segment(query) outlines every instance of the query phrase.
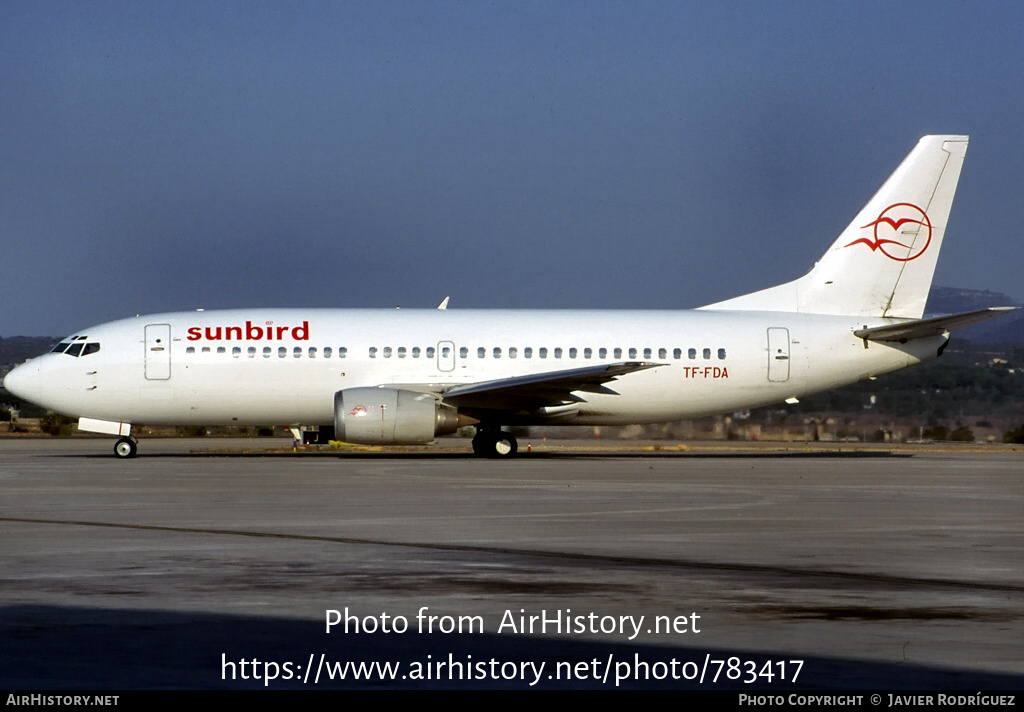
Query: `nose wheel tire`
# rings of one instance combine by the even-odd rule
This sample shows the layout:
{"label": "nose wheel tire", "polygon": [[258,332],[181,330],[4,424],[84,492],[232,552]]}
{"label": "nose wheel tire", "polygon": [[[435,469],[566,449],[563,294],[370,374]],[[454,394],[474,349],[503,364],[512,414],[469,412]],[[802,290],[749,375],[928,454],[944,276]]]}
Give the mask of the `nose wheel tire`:
{"label": "nose wheel tire", "polygon": [[120,459],[127,459],[136,457],[137,453],[137,443],[134,439],[125,437],[118,440],[114,446],[114,455]]}
{"label": "nose wheel tire", "polygon": [[475,454],[482,457],[501,458],[509,458],[516,455],[518,447],[516,438],[511,433],[504,431],[485,430],[477,433],[472,442],[472,446]]}

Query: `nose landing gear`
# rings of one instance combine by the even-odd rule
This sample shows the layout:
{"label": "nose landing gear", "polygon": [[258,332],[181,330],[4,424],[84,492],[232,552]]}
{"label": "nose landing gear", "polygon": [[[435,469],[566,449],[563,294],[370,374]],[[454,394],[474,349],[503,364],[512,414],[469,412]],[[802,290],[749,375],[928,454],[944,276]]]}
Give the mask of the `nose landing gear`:
{"label": "nose landing gear", "polygon": [[114,444],[114,453],[117,458],[122,459],[127,459],[136,457],[137,453],[137,440],[130,437],[122,437]]}

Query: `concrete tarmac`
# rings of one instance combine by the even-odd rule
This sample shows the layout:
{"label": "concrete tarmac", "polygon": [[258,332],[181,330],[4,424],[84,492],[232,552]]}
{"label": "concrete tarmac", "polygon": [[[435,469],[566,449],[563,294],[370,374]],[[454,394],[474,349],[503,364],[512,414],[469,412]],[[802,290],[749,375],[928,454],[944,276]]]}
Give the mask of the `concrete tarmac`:
{"label": "concrete tarmac", "polygon": [[987,689],[1024,687],[1024,452],[1000,448],[967,452],[913,451],[655,451],[542,447],[513,461],[482,460],[444,446],[412,452],[291,453],[281,441],[146,439],[136,460],[113,459],[111,439],[0,440],[0,686],[7,688],[608,688],[665,688],[757,690],[903,688]]}

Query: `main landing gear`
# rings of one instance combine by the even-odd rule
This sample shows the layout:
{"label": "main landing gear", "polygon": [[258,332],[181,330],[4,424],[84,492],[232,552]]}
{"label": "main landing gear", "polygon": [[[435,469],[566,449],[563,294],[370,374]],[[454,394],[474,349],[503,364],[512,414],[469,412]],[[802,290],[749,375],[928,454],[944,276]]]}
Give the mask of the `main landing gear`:
{"label": "main landing gear", "polygon": [[114,444],[114,455],[120,459],[127,459],[136,457],[137,453],[137,439],[130,437],[122,437]]}
{"label": "main landing gear", "polygon": [[518,447],[516,439],[512,433],[492,428],[484,429],[478,428],[477,432],[472,441],[473,450],[476,455],[484,457],[501,458],[510,458],[516,455]]}

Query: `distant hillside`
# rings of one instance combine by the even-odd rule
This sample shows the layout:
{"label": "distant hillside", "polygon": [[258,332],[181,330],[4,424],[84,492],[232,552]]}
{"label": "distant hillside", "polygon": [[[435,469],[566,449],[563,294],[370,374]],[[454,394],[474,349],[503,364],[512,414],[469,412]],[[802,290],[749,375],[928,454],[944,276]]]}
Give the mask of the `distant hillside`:
{"label": "distant hillside", "polygon": [[975,290],[933,286],[930,291],[926,309],[927,313],[944,314],[981,309],[993,306],[1022,306],[1020,301],[1006,294],[983,290]]}
{"label": "distant hillside", "polygon": [[[932,287],[927,304],[926,314],[945,314],[977,310],[993,306],[1022,306],[1020,301],[1005,294],[982,290],[975,290],[941,287]],[[979,343],[1024,345],[1024,308],[1020,311],[1003,316],[958,331],[955,336]]]}
{"label": "distant hillside", "polygon": [[0,336],[0,373],[6,373],[10,368],[23,362],[27,359],[40,355],[48,351],[55,343],[59,341],[61,337],[40,337],[16,336],[4,338]]}

